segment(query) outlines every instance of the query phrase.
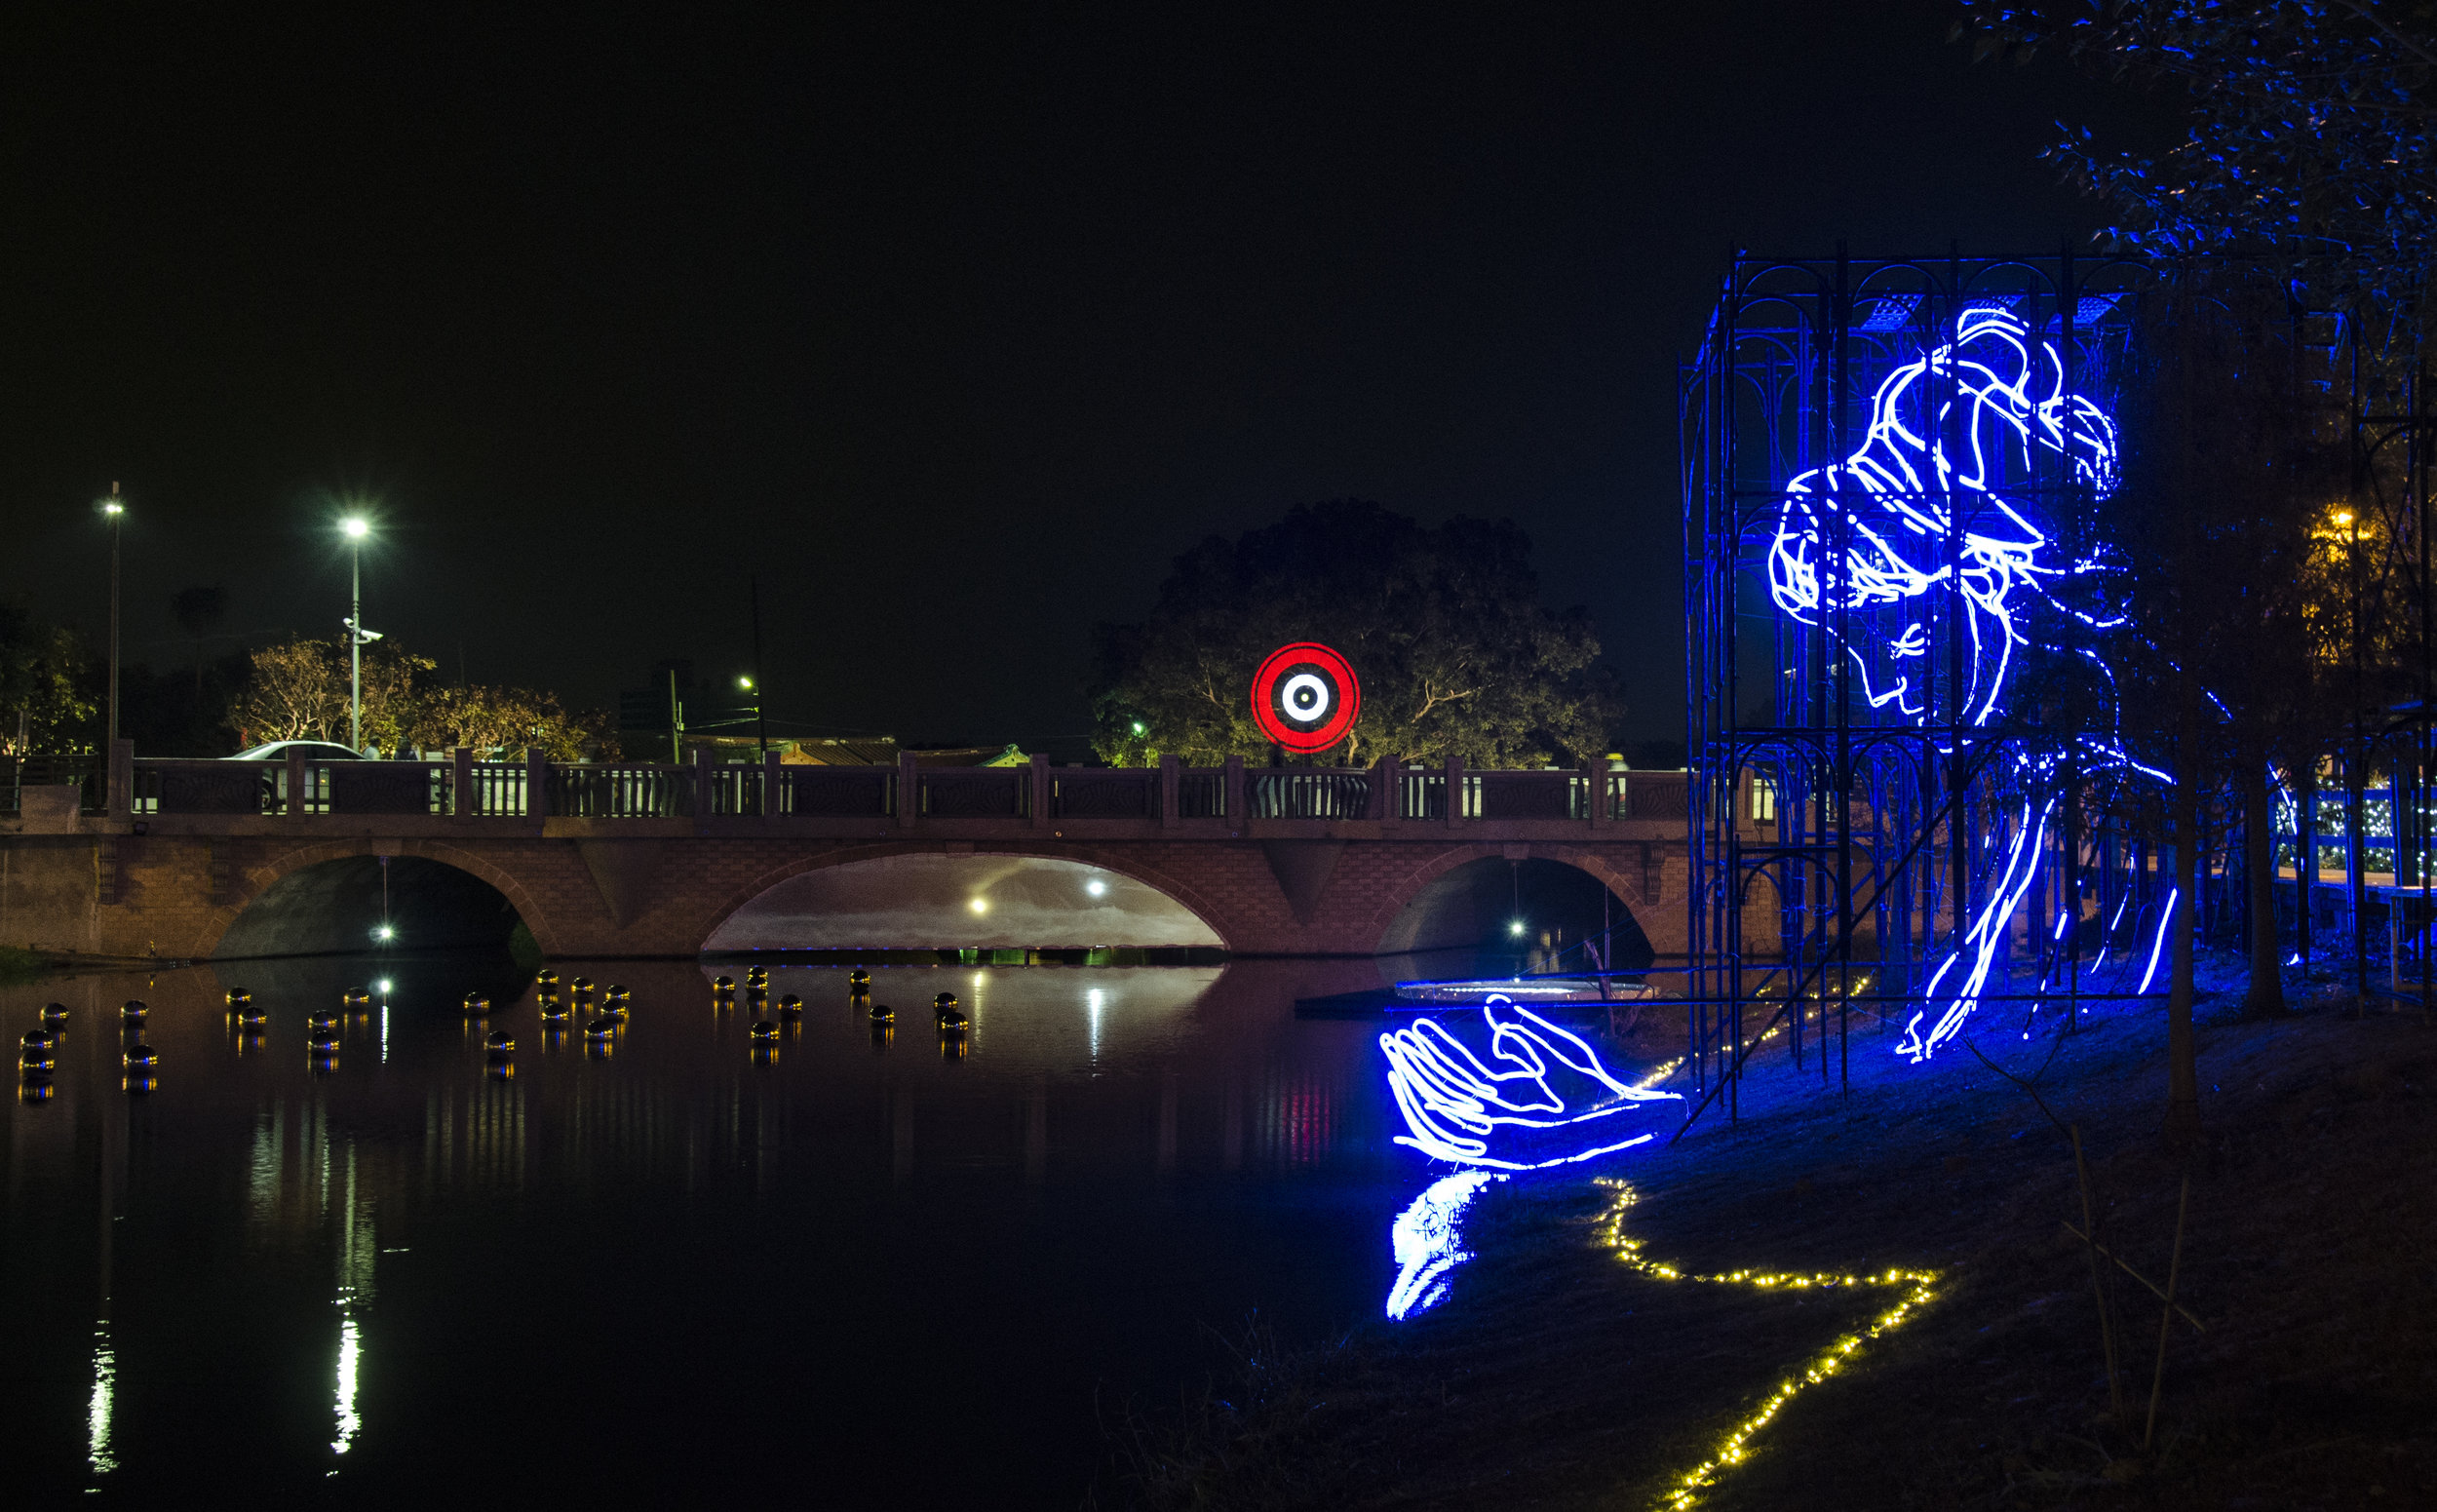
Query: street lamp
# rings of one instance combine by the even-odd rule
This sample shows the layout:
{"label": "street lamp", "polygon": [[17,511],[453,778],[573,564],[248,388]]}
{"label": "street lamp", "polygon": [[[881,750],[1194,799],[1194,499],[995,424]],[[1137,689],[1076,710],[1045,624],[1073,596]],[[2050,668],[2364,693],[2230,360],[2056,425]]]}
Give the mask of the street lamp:
{"label": "street lamp", "polygon": [[109,496],[98,502],[98,507],[110,526],[109,653],[106,728],[104,761],[114,750],[119,729],[120,616],[120,528],[125,510],[118,484],[114,480]]}
{"label": "street lamp", "polygon": [[361,548],[370,529],[368,522],[359,515],[340,521],[340,528],[349,543],[351,556],[351,611],[345,622],[349,643],[351,672],[350,710],[350,748],[360,753],[363,748],[361,729],[361,650],[363,645],[380,638],[379,634],[367,631],[363,627],[361,609]]}

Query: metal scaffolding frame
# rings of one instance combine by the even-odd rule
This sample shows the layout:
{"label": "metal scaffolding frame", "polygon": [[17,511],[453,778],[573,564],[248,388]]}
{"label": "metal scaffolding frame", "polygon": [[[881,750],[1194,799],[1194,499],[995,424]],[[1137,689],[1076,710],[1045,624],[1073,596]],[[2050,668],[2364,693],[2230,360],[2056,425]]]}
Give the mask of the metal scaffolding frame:
{"label": "metal scaffolding frame", "polygon": [[[1839,252],[1829,258],[1733,257],[1698,356],[1678,372],[1685,544],[1687,733],[1691,766],[1688,1006],[1689,1065],[1704,1095],[1733,1113],[1742,1060],[1777,1027],[1799,1065],[1815,1049],[1821,1076],[1846,1077],[1854,1012],[1899,1024],[1927,1005],[1922,989],[1939,958],[1953,952],[1957,901],[1975,918],[2024,810],[2007,722],[1979,710],[1965,548],[1987,500],[1932,472],[1908,498],[1944,526],[1941,580],[1899,601],[1855,604],[1847,581],[1855,514],[1830,506],[1819,547],[1816,623],[1801,624],[1771,602],[1767,562],[1792,479],[1855,456],[1882,382],[1954,334],[1964,311],[1994,306],[2057,348],[2067,393],[2110,394],[2125,361],[2140,264],[2073,255],[1861,259]],[[2156,873],[2130,829],[2090,810],[2091,782],[2066,775],[2025,916],[2061,919],[2097,904],[2098,928],[2054,941],[2018,929],[1979,1002],[2067,1003],[2118,994],[2083,978],[2084,947],[2132,932],[2158,910]],[[2066,457],[2034,455],[2029,475],[2004,477],[2005,494],[2070,554],[2095,501]],[[1853,645],[1910,634],[1919,678],[1907,699],[1876,703],[1855,677]],[[1927,368],[1904,393],[1913,422],[1953,425],[1957,362]],[[1755,1029],[1746,1006],[1775,1011]]]}

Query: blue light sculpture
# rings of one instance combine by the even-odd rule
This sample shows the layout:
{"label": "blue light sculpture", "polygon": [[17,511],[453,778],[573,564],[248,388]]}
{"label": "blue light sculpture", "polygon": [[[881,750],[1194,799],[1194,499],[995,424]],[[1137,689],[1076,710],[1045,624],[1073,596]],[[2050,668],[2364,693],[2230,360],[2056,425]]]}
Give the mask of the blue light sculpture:
{"label": "blue light sculpture", "polygon": [[[2115,424],[2092,399],[2066,391],[2065,369],[2054,341],[2031,342],[2028,326],[2003,308],[1972,307],[1956,317],[1954,340],[1896,368],[1876,390],[1863,445],[1840,464],[1804,471],[1788,482],[1768,561],[1770,594],[1780,612],[1806,626],[1822,622],[1824,562],[1837,512],[1850,509],[1849,535],[1834,589],[1849,610],[1902,607],[1952,582],[1963,605],[1970,647],[1969,681],[1960,698],[1970,724],[1986,725],[2001,707],[2015,649],[2029,641],[2020,616],[2052,579],[2105,570],[2101,559],[2058,562],[2050,531],[2035,522],[2036,507],[2007,496],[2006,479],[2035,476],[2034,447],[2065,457],[2074,481],[2103,499],[2116,485],[2118,449]],[[1845,640],[1868,704],[1918,721],[1928,717],[1918,672],[1932,654],[1931,626],[1923,613],[1903,614],[1890,635],[1884,616],[1869,618],[1870,635]],[[2070,611],[2101,628],[2122,623]],[[1960,562],[1946,562],[1952,534]],[[1925,402],[1925,382],[1944,391]],[[1907,424],[1908,407],[1928,423]]]}
{"label": "blue light sculpture", "polygon": [[1570,1164],[1647,1143],[1660,1131],[1645,1114],[1651,1103],[1681,1102],[1681,1094],[1641,1090],[1608,1071],[1588,1042],[1500,994],[1491,994],[1481,1007],[1489,1031],[1487,1061],[1436,1020],[1427,1017],[1379,1037],[1391,1090],[1409,1129],[1395,1142],[1452,1163],[1516,1173]]}
{"label": "blue light sculpture", "polygon": [[[2031,490],[2046,452],[2084,497],[2103,502],[2119,479],[2118,428],[2099,402],[2069,390],[2066,367],[2054,340],[2034,340],[2025,321],[1999,305],[1968,305],[1953,318],[1953,338],[1893,368],[1874,393],[1861,445],[1840,463],[1803,471],[1788,481],[1768,554],[1769,594],[1779,613],[1798,624],[1822,630],[1851,664],[1861,700],[1886,719],[1929,726],[1936,600],[1957,604],[1968,650],[1960,684],[1947,692],[1957,724],[1986,729],[2008,713],[2008,680],[2019,649],[2033,645],[2041,607],[2096,632],[2121,628],[2123,617],[2090,613],[2058,596],[2061,580],[2107,575],[2114,566],[2104,551],[2064,559]],[[1953,944],[1931,973],[1896,1053],[1921,1063],[1957,1032],[1984,995],[2005,939],[2035,878],[2060,800],[2057,753],[2016,746],[2000,756],[2004,786],[2017,795],[1988,835],[2005,856],[1979,908],[1956,907]],[[2113,767],[2164,780],[2108,737],[2081,735],[2071,744],[2081,770]],[[2175,904],[2168,900],[2140,990],[2147,991]],[[2048,645],[2090,662],[2112,687],[2113,678],[2095,649]]]}

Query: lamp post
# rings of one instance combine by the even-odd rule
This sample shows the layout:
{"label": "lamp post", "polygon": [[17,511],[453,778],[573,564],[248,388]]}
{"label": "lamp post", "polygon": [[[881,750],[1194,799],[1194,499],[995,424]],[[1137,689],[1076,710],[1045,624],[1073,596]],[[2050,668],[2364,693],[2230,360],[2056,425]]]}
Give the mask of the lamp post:
{"label": "lamp post", "polygon": [[108,523],[110,533],[110,570],[106,734],[103,759],[107,761],[118,738],[119,726],[120,619],[120,530],[124,510],[118,483],[114,481],[108,497],[99,502],[99,509]]}
{"label": "lamp post", "polygon": [[758,730],[757,747],[760,754],[767,754],[766,728],[762,723],[763,717],[760,694],[757,681],[754,677],[738,677],[738,687],[753,696],[751,706]]}
{"label": "lamp post", "polygon": [[361,754],[363,747],[361,729],[361,648],[367,640],[376,638],[367,633],[363,627],[361,609],[361,547],[369,530],[368,523],[361,517],[350,517],[341,522],[341,528],[350,545],[351,561],[351,610],[346,622],[350,654],[350,748]]}

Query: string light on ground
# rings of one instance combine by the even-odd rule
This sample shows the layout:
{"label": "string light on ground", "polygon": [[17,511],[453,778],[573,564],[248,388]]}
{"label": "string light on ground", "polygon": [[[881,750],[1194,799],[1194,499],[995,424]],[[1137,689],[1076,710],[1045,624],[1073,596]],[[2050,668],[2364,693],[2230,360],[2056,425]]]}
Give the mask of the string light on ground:
{"label": "string light on ground", "polygon": [[1614,1191],[1614,1200],[1596,1229],[1597,1241],[1637,1272],[1660,1281],[1746,1287],[1760,1291],[1847,1290],[1857,1293],[1873,1289],[1902,1291],[1901,1299],[1858,1332],[1845,1335],[1806,1362],[1725,1435],[1703,1462],[1672,1480],[1657,1505],[1669,1512],[1684,1512],[1730,1468],[1748,1457],[1750,1440],[1802,1391],[1827,1379],[1848,1364],[1868,1343],[1896,1329],[1933,1299],[1938,1272],[1895,1269],[1867,1274],[1745,1269],[1716,1274],[1693,1273],[1646,1257],[1642,1243],[1624,1232],[1625,1213],[1639,1200],[1629,1183],[1605,1178],[1597,1183]]}

